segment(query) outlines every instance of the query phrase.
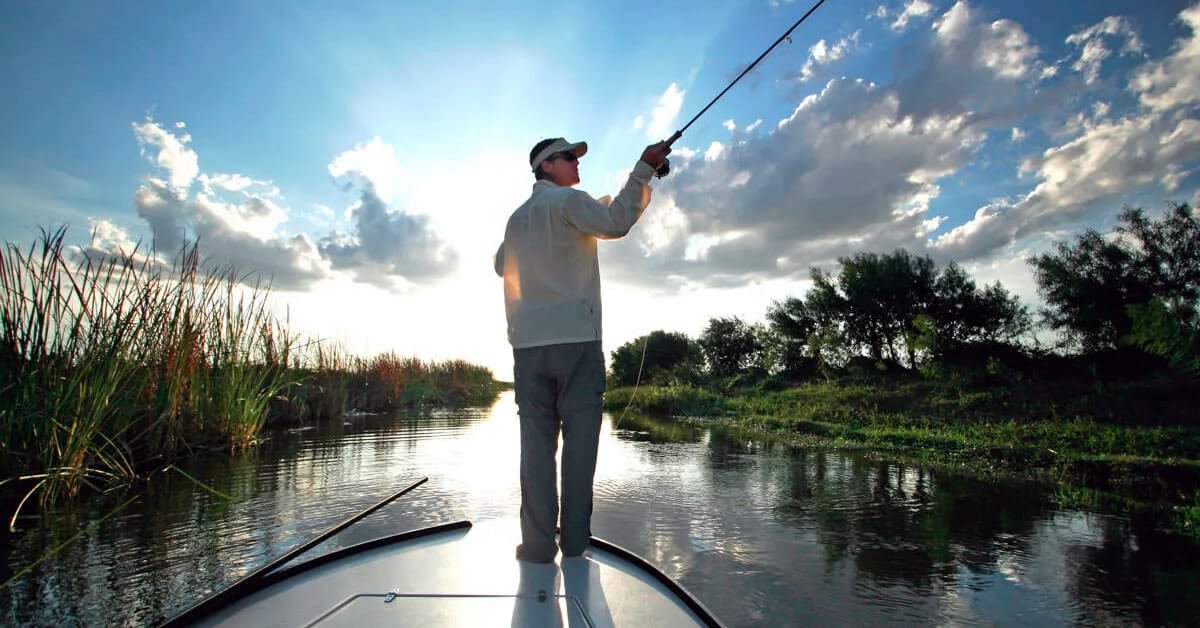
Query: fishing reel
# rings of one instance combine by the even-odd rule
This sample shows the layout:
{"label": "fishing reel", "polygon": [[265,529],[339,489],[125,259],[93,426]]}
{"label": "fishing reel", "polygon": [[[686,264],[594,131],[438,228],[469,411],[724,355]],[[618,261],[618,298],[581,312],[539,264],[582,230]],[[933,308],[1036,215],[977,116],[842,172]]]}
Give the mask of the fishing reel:
{"label": "fishing reel", "polygon": [[660,179],[668,175],[670,171],[670,167],[669,160],[664,158],[662,164],[657,168],[655,172],[655,176]]}

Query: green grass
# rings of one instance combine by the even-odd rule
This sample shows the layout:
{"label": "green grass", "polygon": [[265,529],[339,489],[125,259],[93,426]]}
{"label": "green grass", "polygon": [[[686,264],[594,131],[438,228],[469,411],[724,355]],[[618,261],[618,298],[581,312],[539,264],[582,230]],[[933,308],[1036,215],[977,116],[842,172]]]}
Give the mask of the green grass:
{"label": "green grass", "polygon": [[135,249],[118,256],[92,257],[65,246],[65,230],[43,232],[39,241],[25,251],[10,243],[0,256],[0,466],[0,485],[18,490],[19,509],[35,495],[42,504],[74,496],[86,488],[105,489],[144,478],[147,472],[200,449],[253,446],[266,425],[338,416],[350,408],[379,411],[405,405],[487,402],[499,391],[488,369],[459,361],[430,363],[388,354],[369,359],[355,357],[327,343],[300,340],[267,309],[269,286],[251,283],[232,268],[204,268],[195,246],[182,252],[169,267]]}

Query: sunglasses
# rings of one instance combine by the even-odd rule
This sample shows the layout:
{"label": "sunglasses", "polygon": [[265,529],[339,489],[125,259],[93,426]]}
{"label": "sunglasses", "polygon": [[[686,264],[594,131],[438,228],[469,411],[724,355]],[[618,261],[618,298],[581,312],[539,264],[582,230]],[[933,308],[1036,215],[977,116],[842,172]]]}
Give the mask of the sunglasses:
{"label": "sunglasses", "polygon": [[574,162],[578,160],[577,156],[573,153],[567,152],[557,153],[548,158],[549,162],[550,161],[558,159],[562,159],[570,162]]}

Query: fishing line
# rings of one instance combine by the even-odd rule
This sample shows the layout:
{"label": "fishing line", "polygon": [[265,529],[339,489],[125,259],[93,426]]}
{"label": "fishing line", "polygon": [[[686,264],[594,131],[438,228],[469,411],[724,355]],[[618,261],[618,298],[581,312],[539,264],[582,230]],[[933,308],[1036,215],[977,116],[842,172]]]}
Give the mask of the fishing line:
{"label": "fishing line", "polygon": [[[827,0],[818,0],[782,35],[752,62],[715,97],[683,126],[674,133],[665,143],[669,146],[682,136],[685,131],[705,113],[727,92],[742,78],[747,74],[775,48],[785,40],[790,41],[791,33],[798,27]],[[642,355],[634,388],[629,401],[615,424],[618,426],[632,404],[640,383],[649,337],[648,334],[642,346]],[[657,173],[660,178],[670,171],[665,161]]]}

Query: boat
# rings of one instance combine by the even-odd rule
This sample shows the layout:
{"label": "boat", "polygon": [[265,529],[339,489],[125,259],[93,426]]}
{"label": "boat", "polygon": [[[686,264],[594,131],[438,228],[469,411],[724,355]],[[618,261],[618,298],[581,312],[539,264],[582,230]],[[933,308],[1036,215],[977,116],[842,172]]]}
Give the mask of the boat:
{"label": "boat", "polygon": [[347,520],[166,621],[163,626],[464,626],[719,626],[723,625],[695,596],[644,559],[619,546],[594,536],[583,556],[561,558],[551,563],[530,563],[514,557],[520,531],[516,519],[500,519],[477,523],[457,521],[397,534],[346,547],[297,563],[294,559],[374,511],[425,482],[426,478]]}

